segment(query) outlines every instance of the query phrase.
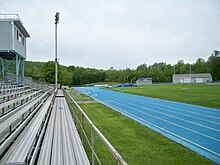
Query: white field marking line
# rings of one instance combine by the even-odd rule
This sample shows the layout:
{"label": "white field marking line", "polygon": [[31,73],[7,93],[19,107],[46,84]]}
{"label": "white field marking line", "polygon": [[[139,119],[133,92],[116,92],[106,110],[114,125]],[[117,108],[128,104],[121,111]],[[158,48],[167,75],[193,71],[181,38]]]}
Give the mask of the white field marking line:
{"label": "white field marking line", "polygon": [[[162,106],[177,110],[179,111],[186,112],[194,114],[197,114],[201,116],[206,116],[212,118],[220,119],[219,117],[212,116],[208,115],[195,112],[190,111],[186,111],[184,107],[182,108],[178,107],[180,108],[172,107],[178,105],[178,104],[182,104],[183,103],[178,103],[177,101],[176,105],[168,105],[170,106],[162,104],[161,103]],[[122,97],[120,98],[128,98],[125,96],[121,95]],[[142,101],[140,102],[146,103],[150,103],[146,101]],[[152,102],[155,102],[155,103],[150,102],[152,103],[150,104],[155,104],[157,103],[155,101]],[[135,98],[135,101],[136,99],[139,103],[140,101],[141,100],[139,100]],[[158,99],[159,102],[163,101],[165,100],[160,100]],[[184,104],[187,105],[193,106],[190,104]],[[196,109],[190,108],[189,109],[195,110]],[[202,109],[201,112],[204,112]],[[170,103],[174,103],[176,102],[172,102]],[[188,109],[188,107],[186,108]],[[198,110],[197,108],[196,110]]]}
{"label": "white field marking line", "polygon": [[[216,132],[220,132],[220,130],[207,126],[197,123],[183,119],[182,119],[178,117],[176,117],[172,115],[167,114],[162,112],[156,111],[152,109],[145,107],[141,105],[136,104],[123,100],[123,103],[127,103],[129,106],[129,104],[132,105],[143,108],[144,109],[157,113],[162,114],[166,116],[168,116],[172,118],[176,118],[176,119],[184,121],[190,123],[203,127],[213,130],[218,131]],[[117,101],[117,99],[113,99],[113,100]],[[158,109],[162,109],[162,110],[164,109],[160,108]],[[143,113],[145,113],[144,111]]]}
{"label": "white field marking line", "polygon": [[[219,112],[219,110],[214,108],[200,106],[198,105],[189,104],[185,103],[172,101],[166,100],[155,98],[148,97],[139,95],[131,94],[127,93],[123,93],[114,91],[109,91],[107,92],[113,93],[114,93],[114,92],[119,94],[122,95],[124,94],[124,96],[128,95],[127,96],[131,95],[132,96],[136,96],[142,98],[146,98],[150,100],[153,100],[154,102],[157,101],[163,101],[168,103],[177,104],[177,105],[179,108],[185,105],[188,106],[190,106],[189,109],[194,109],[192,110],[200,111],[204,112],[205,111],[211,114],[219,115],[219,113],[211,112],[206,110],[210,110],[214,111]],[[101,91],[108,91],[106,90],[102,90],[101,88]],[[204,110],[201,110],[202,109]]]}
{"label": "white field marking line", "polygon": [[[119,112],[125,115],[126,116],[130,116],[131,119],[134,120],[132,117],[132,116],[137,119],[141,121],[149,124],[150,125],[168,133],[177,137],[190,143],[201,148],[218,156],[220,156],[220,154],[207,148],[196,143],[192,141],[178,135],[163,128],[156,125],[141,118],[135,115],[123,110],[119,108],[115,108],[108,104],[101,101],[97,99],[96,100],[105,105],[113,109],[114,111],[114,109]],[[173,138],[168,138],[171,139]]]}
{"label": "white field marking line", "polygon": [[201,133],[185,127],[174,123],[158,117],[156,117],[152,115],[145,113],[134,108],[129,107],[125,105],[118,103],[114,101],[112,101],[118,104],[129,108],[134,110],[135,111],[139,112],[148,116],[151,116],[152,117],[160,120],[171,124],[184,129],[188,130],[192,132],[194,132],[203,136],[205,136],[209,138],[220,142],[220,140],[212,137],[208,135]]}

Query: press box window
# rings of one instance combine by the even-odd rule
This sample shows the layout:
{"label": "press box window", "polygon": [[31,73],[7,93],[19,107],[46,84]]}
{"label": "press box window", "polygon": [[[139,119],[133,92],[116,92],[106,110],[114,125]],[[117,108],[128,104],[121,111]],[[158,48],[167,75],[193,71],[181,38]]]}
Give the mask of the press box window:
{"label": "press box window", "polygon": [[22,40],[22,36],[19,32],[19,42],[21,43]]}
{"label": "press box window", "polygon": [[25,38],[23,37],[22,37],[22,44],[23,46],[25,42]]}
{"label": "press box window", "polygon": [[19,40],[19,33],[17,29],[17,33],[16,37],[17,35],[17,40]]}

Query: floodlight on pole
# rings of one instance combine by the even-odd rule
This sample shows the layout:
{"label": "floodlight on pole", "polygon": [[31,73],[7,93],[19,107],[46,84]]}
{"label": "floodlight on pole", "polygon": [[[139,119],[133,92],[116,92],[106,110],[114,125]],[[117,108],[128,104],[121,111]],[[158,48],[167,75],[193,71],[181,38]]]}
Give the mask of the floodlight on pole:
{"label": "floodlight on pole", "polygon": [[55,88],[57,89],[58,74],[58,68],[57,53],[57,25],[59,22],[59,12],[57,12],[55,16]]}
{"label": "floodlight on pole", "polygon": [[55,24],[58,24],[59,22],[59,12],[57,12],[55,16]]}

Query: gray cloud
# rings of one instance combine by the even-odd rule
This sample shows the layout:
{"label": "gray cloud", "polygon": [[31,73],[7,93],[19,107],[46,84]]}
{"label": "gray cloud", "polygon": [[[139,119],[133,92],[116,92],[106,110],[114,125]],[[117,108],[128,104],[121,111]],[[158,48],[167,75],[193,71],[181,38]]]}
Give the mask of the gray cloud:
{"label": "gray cloud", "polygon": [[28,41],[28,60],[45,61],[54,59],[54,18],[55,12],[60,11],[60,22],[58,26],[58,33],[59,53],[60,63],[66,65],[74,65],[88,67],[94,67],[107,69],[112,66],[116,68],[122,68],[129,67],[134,68],[143,63],[151,64],[155,62],[161,62],[174,63],[182,59],[186,62],[193,62],[200,57],[205,59],[209,56],[213,49],[220,49],[220,24],[219,20],[220,10],[220,0],[184,0],[186,1],[178,0],[140,0],[136,1],[132,0],[51,0],[44,1],[40,0],[25,0],[15,1],[0,0],[1,3],[0,12],[4,12],[2,8],[9,13],[18,13],[23,21],[25,26],[32,37]]}

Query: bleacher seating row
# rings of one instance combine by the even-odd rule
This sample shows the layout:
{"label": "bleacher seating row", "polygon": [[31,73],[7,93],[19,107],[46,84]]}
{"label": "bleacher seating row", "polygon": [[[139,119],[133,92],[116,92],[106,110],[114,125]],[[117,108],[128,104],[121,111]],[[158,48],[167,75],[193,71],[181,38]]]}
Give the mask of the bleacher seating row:
{"label": "bleacher seating row", "polygon": [[21,91],[8,94],[2,95],[0,95],[0,103],[5,103],[3,102],[9,101],[18,97],[20,97],[24,94],[28,94],[33,92],[34,89],[32,88],[30,89]]}
{"label": "bleacher seating row", "polygon": [[[0,82],[0,136],[0,164],[40,164],[43,162],[47,164],[63,164],[62,162],[58,161],[59,157],[67,164],[89,164],[89,161],[86,155],[73,121],[68,106],[61,90],[55,93],[53,86],[47,85],[34,85],[30,83],[26,86],[20,87],[11,83]],[[65,146],[62,151],[57,148],[54,148],[54,146]],[[70,152],[70,154],[65,155],[66,152]],[[58,123],[59,120],[62,123]]]}
{"label": "bleacher seating row", "polygon": [[57,96],[55,100],[51,116],[51,119],[48,124],[49,126],[47,131],[45,135],[45,139],[42,145],[42,149],[40,153],[38,163],[39,165],[44,164],[58,165],[63,164],[81,164],[86,165],[90,164],[85,152],[73,120],[66,101],[61,90],[59,90],[56,96]]}

